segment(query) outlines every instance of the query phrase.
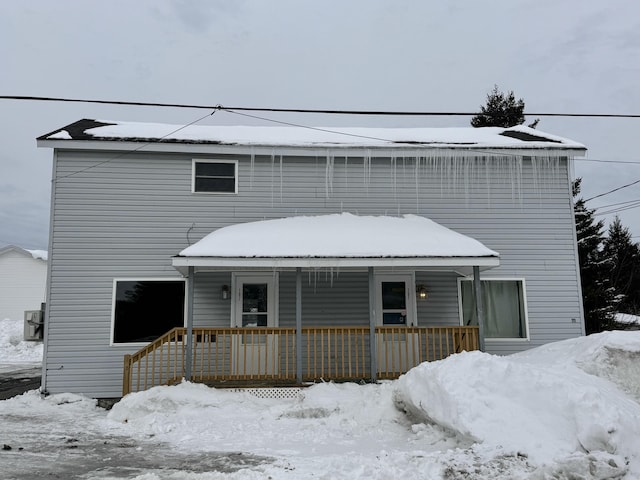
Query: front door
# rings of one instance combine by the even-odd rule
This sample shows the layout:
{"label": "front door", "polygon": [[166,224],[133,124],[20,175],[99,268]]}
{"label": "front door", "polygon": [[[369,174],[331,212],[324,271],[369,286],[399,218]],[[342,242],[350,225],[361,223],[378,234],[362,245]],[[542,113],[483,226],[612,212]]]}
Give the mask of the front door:
{"label": "front door", "polygon": [[419,340],[417,334],[409,332],[407,328],[417,325],[414,280],[413,274],[388,274],[376,276],[376,322],[378,326],[384,327],[377,336],[377,362],[379,374],[388,374],[393,376],[407,371],[419,363]]}
{"label": "front door", "polygon": [[243,376],[254,376],[275,375],[278,371],[278,346],[277,335],[266,329],[278,326],[276,295],[277,289],[277,276],[271,273],[263,275],[248,275],[240,274],[234,275],[232,281],[233,297],[232,326],[239,328],[239,333],[234,337],[232,357],[233,371],[234,375]]}

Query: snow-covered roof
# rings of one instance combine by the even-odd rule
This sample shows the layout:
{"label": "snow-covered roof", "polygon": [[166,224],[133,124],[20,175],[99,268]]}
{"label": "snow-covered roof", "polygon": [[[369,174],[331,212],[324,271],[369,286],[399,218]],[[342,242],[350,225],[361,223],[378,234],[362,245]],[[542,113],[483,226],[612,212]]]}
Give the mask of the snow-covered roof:
{"label": "snow-covered roof", "polygon": [[529,128],[522,125],[508,128],[497,127],[469,128],[364,128],[255,126],[188,126],[148,123],[119,122],[84,119],[39,137],[39,141],[107,141],[231,145],[263,147],[287,146],[292,147],[323,147],[408,148],[475,148],[524,149],[531,150],[544,149],[585,151],[585,146],[574,141]]}
{"label": "snow-covered roof", "polygon": [[405,215],[401,217],[379,216],[359,216],[347,213],[329,215],[292,217],[233,225],[216,230],[198,242],[180,252],[173,262],[174,266],[182,270],[187,266],[208,267],[252,266],[312,267],[365,266],[463,267],[473,266],[492,267],[499,265],[499,254],[474,239],[451,230],[429,219],[414,215]]}
{"label": "snow-covered roof", "polygon": [[0,256],[11,251],[20,253],[26,256],[31,256],[32,258],[47,261],[48,257],[48,252],[45,250],[34,250],[24,249],[18,246],[12,245],[8,245],[4,247],[0,247]]}

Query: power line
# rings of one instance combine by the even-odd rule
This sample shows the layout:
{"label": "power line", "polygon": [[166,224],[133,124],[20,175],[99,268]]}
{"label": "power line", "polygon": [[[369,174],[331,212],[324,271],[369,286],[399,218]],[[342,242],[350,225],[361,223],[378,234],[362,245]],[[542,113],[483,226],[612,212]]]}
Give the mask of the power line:
{"label": "power line", "polygon": [[[212,105],[185,104],[175,103],[141,102],[71,98],[56,97],[0,95],[0,100],[41,101],[86,103],[137,106],[202,109],[215,110],[227,110],[284,113],[332,114],[337,115],[422,116],[475,116],[483,112],[420,111],[354,110],[332,109],[273,108]],[[640,114],[581,113],[567,113],[545,112],[541,113],[531,112],[523,112],[524,115],[546,117],[608,118],[640,118]]]}
{"label": "power line", "polygon": [[640,183],[640,179],[638,179],[638,180],[613,189],[586,199],[583,201],[586,202],[609,194],[620,190],[637,184]]}

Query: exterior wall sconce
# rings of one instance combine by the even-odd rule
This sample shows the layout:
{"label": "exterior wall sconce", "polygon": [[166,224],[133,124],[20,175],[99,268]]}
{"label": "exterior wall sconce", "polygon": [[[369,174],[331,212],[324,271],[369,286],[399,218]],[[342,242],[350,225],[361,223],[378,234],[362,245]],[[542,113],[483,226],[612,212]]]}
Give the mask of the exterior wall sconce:
{"label": "exterior wall sconce", "polygon": [[223,285],[221,289],[221,297],[223,300],[227,300],[229,297],[230,290],[228,285]]}
{"label": "exterior wall sconce", "polygon": [[416,288],[416,294],[418,299],[420,300],[424,300],[428,298],[428,292],[425,286],[423,285],[417,285]]}

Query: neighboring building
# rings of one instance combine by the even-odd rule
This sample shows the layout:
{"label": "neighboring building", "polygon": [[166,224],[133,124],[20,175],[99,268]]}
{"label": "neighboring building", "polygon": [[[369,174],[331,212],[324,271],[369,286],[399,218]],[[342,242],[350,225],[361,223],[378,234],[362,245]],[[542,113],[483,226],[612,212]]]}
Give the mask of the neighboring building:
{"label": "neighboring building", "polygon": [[0,319],[7,318],[18,321],[22,321],[24,317],[24,312],[28,310],[39,310],[46,297],[47,265],[47,252],[40,250],[28,250],[12,245],[0,247]]}
{"label": "neighboring building", "polygon": [[[437,359],[461,350],[482,347],[490,353],[505,354],[584,334],[571,185],[572,158],[585,155],[583,145],[525,127],[421,129],[253,127],[179,126],[82,120],[38,138],[38,146],[54,148],[49,293],[45,338],[44,390],[53,393],[68,391],[106,398],[183,377],[223,384],[277,385],[324,380],[394,378],[421,361]],[[473,293],[481,291],[483,302],[476,305]]]}

